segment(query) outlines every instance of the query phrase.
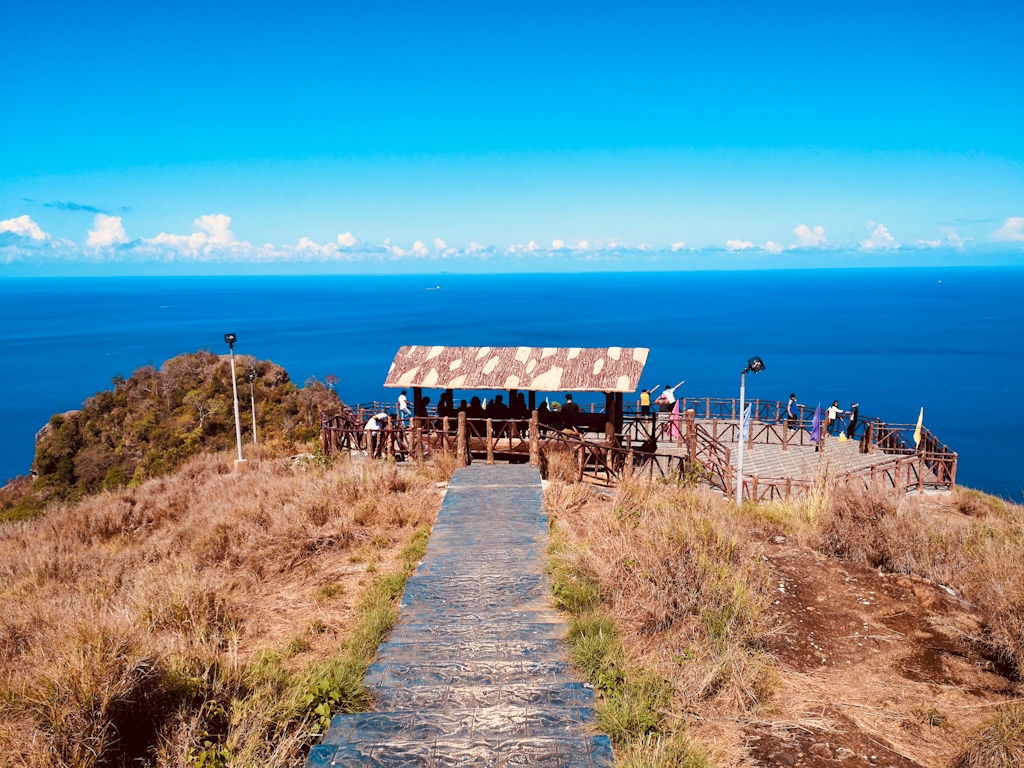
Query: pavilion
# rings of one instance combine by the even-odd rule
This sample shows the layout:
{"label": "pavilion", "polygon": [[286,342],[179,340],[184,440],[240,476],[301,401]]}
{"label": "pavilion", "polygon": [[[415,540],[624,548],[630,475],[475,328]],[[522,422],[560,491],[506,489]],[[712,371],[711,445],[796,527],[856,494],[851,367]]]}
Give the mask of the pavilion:
{"label": "pavilion", "polygon": [[507,391],[512,403],[520,392],[527,393],[529,411],[536,410],[536,393],[571,393],[576,392],[605,393],[605,421],[615,433],[621,433],[623,424],[623,393],[636,392],[649,352],[647,348],[604,347],[600,348],[475,347],[456,346],[402,346],[396,354],[384,383],[385,388],[412,389],[414,412],[420,409],[424,389],[442,389],[454,400],[454,391]]}

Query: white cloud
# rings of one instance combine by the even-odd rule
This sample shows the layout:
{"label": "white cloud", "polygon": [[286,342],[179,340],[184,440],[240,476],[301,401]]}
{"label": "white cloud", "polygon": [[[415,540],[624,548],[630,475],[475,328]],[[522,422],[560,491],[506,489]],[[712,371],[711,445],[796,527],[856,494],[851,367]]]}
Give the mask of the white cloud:
{"label": "white cloud", "polygon": [[767,241],[762,248],[766,251],[773,254],[777,254],[782,253],[784,249],[782,245],[776,242],[772,241]]}
{"label": "white cloud", "polygon": [[558,239],[554,239],[551,246],[553,250],[560,250],[565,248],[565,241]]}
{"label": "white cloud", "polygon": [[887,250],[898,248],[899,244],[883,224],[876,224],[876,222],[868,222],[867,227],[871,232],[868,238],[861,242],[861,247],[867,250]]}
{"label": "white cloud", "polygon": [[350,233],[345,233],[337,235],[337,242],[340,247],[345,248],[350,248],[357,245],[357,239]]}
{"label": "white cloud", "polygon": [[411,254],[421,257],[429,256],[430,251],[423,241],[418,240],[414,242],[411,250]]}
{"label": "white cloud", "polygon": [[443,239],[439,237],[435,237],[433,242],[434,242],[435,249],[439,252],[447,250],[447,244]]}
{"label": "white cloud", "polygon": [[93,229],[88,232],[87,245],[93,247],[108,247],[125,243],[129,240],[123,226],[121,217],[99,214],[95,217]]}
{"label": "white cloud", "polygon": [[224,214],[208,214],[195,219],[193,224],[197,231],[189,235],[168,234],[162,232],[155,237],[145,241],[148,245],[169,247],[176,250],[190,251],[194,254],[202,253],[208,255],[213,251],[227,250],[241,247],[247,250],[254,247],[248,243],[239,243],[230,228],[231,218]]}
{"label": "white cloud", "polygon": [[16,235],[29,238],[33,240],[41,241],[49,239],[49,235],[42,230],[37,223],[32,220],[28,215],[23,215],[15,218],[0,221],[0,233],[5,232],[10,232]]}
{"label": "white cloud", "polygon": [[672,252],[678,252],[686,247],[686,243],[682,241],[677,242],[672,244],[671,249]]}
{"label": "white cloud", "polygon": [[948,245],[959,251],[963,251],[967,242],[968,242],[974,239],[970,237],[964,238],[959,235],[954,231],[951,230],[946,233],[946,240]]}
{"label": "white cloud", "polygon": [[794,247],[819,247],[827,244],[824,227],[818,226],[811,228],[804,224],[797,226],[794,230],[798,240]]}
{"label": "white cloud", "polygon": [[[1008,217],[1003,226],[993,232],[990,236],[991,240],[999,241],[1020,242],[1024,241],[1024,217]],[[1,229],[3,223],[0,224]]]}
{"label": "white cloud", "polygon": [[590,250],[590,243],[585,240],[581,240],[574,246],[574,250],[579,250],[583,251]]}
{"label": "white cloud", "polygon": [[742,251],[754,247],[754,242],[746,241],[735,239],[727,240],[726,245],[729,251]]}
{"label": "white cloud", "polygon": [[942,240],[938,239],[928,240],[919,239],[916,241],[916,245],[921,248],[936,248],[942,246]]}

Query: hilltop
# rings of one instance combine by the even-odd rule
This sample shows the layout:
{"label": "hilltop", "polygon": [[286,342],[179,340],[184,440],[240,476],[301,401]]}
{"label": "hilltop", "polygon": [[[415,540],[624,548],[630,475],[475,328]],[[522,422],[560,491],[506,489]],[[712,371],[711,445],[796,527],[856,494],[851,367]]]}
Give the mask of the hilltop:
{"label": "hilltop", "polygon": [[[171,472],[193,455],[229,449],[235,442],[231,376],[229,357],[202,351],[173,357],[158,368],[149,365],[138,369],[129,378],[115,377],[112,390],[102,391],[87,399],[79,410],[54,415],[38,434],[31,479],[21,477],[0,492],[0,517],[24,517],[38,512],[49,499],[75,500],[98,492],[133,485]],[[334,390],[313,378],[299,388],[280,366],[247,355],[235,357],[244,442],[253,443],[251,400],[255,400],[257,432],[260,444],[280,453],[292,452],[319,436],[321,418],[341,412],[345,408]]]}

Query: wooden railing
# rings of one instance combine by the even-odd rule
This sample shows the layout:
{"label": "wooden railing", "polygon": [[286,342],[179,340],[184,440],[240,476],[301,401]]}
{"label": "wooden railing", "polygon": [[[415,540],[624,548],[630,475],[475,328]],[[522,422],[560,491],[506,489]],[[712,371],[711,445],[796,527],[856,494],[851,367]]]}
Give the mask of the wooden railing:
{"label": "wooden railing", "polygon": [[[726,495],[734,495],[737,478],[731,459],[740,425],[730,415],[739,409],[732,399],[680,399],[695,413],[691,416],[628,414],[621,432],[610,441],[593,439],[574,430],[539,423],[536,412],[531,419],[470,419],[463,416],[412,418],[407,425],[398,418],[371,437],[365,430],[358,413],[379,412],[380,403],[367,404],[323,422],[323,446],[325,453],[354,452],[376,457],[388,456],[403,459],[423,459],[444,450],[458,455],[464,463],[476,459],[538,462],[541,451],[555,449],[575,455],[580,479],[611,486],[630,476],[670,478],[699,477]],[[949,489],[955,484],[957,455],[925,428],[919,446],[911,447],[915,425],[892,425],[870,416],[856,427],[862,453],[880,452],[889,456],[867,467],[842,473],[835,478],[838,483],[881,482],[904,490]],[[774,420],[754,420],[748,433],[748,445],[810,446],[810,424],[805,422],[806,408],[793,429],[777,419],[783,408],[781,403],[754,401],[754,410]],[[813,481],[790,478],[773,478],[743,475],[744,497],[755,501],[785,498],[813,487]],[[658,446],[673,442],[678,453],[658,453]]]}

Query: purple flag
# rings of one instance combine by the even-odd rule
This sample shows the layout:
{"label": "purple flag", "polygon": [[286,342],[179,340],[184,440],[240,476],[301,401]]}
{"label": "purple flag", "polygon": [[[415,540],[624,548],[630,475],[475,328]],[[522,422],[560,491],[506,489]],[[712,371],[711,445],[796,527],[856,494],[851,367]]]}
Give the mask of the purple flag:
{"label": "purple flag", "polygon": [[816,443],[820,443],[821,439],[821,406],[819,402],[817,406],[812,423],[811,440]]}

